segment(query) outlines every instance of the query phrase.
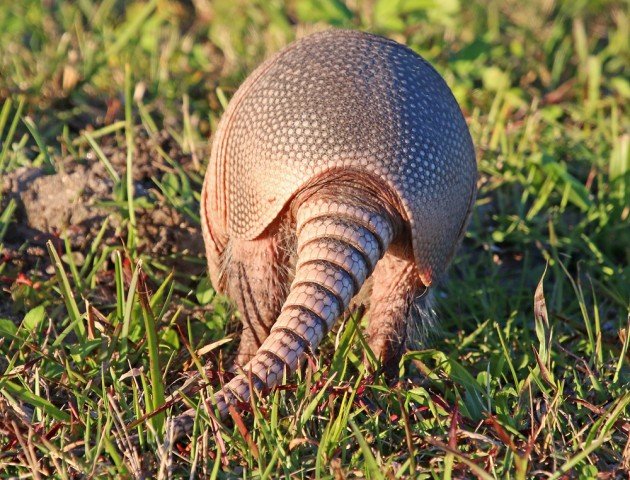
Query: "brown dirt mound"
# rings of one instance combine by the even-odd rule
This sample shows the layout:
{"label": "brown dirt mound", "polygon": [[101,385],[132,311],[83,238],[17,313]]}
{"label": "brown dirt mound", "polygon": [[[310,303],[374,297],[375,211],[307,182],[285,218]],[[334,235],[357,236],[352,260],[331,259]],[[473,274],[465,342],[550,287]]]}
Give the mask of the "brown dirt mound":
{"label": "brown dirt mound", "polygon": [[[100,246],[121,244],[126,235],[118,206],[113,204],[115,186],[103,164],[91,155],[83,160],[64,159],[57,161],[58,171],[50,174],[41,168],[21,168],[5,175],[0,184],[1,210],[11,198],[15,201],[18,208],[4,238],[0,264],[7,263],[0,277],[0,285],[10,288],[21,279],[47,278],[52,272],[44,243],[50,240],[61,247],[65,235],[80,261],[87,252],[106,219],[110,222]],[[174,168],[161,160],[155,148],[160,148],[186,170],[192,168],[191,160],[168,135],[160,134],[152,139],[140,131],[135,135],[134,168],[133,174],[135,197],[147,199],[137,211],[138,249],[158,257],[170,257],[164,262],[178,268],[177,255],[203,256],[203,245],[199,225],[175,209],[158,193],[153,178],[159,179]],[[113,136],[101,140],[101,148],[121,177],[125,174],[126,152],[123,142]],[[0,293],[0,306],[9,300]]]}

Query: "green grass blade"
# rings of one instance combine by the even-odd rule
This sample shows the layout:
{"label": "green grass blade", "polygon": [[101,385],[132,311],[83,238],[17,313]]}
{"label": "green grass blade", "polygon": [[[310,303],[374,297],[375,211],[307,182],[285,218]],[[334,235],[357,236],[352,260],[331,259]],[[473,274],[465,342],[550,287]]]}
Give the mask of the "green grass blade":
{"label": "green grass blade", "polygon": [[348,422],[360,447],[367,470],[368,478],[373,479],[384,479],[377,462],[371,450],[364,437],[355,423],[351,418]]}
{"label": "green grass blade", "polygon": [[23,110],[26,100],[26,96],[21,96],[15,113],[7,134],[6,137],[2,137],[2,149],[0,152],[0,174],[4,172],[6,166],[5,164],[7,156],[12,144],[13,138]]}
{"label": "green grass blade", "polygon": [[3,389],[25,402],[39,409],[44,413],[59,421],[70,421],[70,414],[64,412],[56,407],[46,399],[36,395],[17,383],[7,380],[2,383]]}
{"label": "green grass blade", "polygon": [[82,316],[80,312],[67,276],[62,263],[51,241],[47,241],[46,245],[55,270],[56,277],[72,324],[77,337],[81,342],[85,341],[86,332]]}
{"label": "green grass blade", "polygon": [[103,151],[97,143],[92,135],[86,132],[83,137],[85,137],[97,156],[97,157],[103,164],[106,170],[114,182],[116,184],[120,182],[120,177],[113,167],[111,163],[107,158]]}
{"label": "green grass blade", "polygon": [[12,218],[17,208],[17,204],[14,199],[10,199],[7,205],[4,210],[0,216],[0,243],[4,239]]}
{"label": "green grass blade", "polygon": [[127,342],[133,319],[133,311],[135,304],[135,300],[137,289],[137,284],[141,270],[142,261],[139,260],[133,273],[130,282],[128,291],[124,305],[124,309],[123,324],[121,333],[122,349],[123,352],[127,352]]}
{"label": "green grass blade", "polygon": [[[140,301],[144,321],[146,340],[146,347],[149,358],[150,374],[149,376],[151,391],[152,412],[161,407],[165,402],[165,387],[161,373],[159,357],[159,346],[157,328],[154,314],[151,307],[146,285],[140,275],[139,280],[139,290],[138,294]],[[160,438],[162,433],[165,419],[165,412],[160,412],[152,418],[153,425]],[[136,271],[141,272],[142,262],[138,261]]]}
{"label": "green grass blade", "polygon": [[33,120],[29,117],[23,118],[23,122],[26,126],[33,137],[40,151],[44,158],[46,164],[54,171],[56,170],[55,164],[49,154],[48,149],[38,129]]}
{"label": "green grass blade", "polygon": [[12,100],[9,98],[3,102],[3,106],[0,112],[0,140],[3,140],[2,134],[3,136],[4,129],[10,113],[12,105]]}
{"label": "green grass blade", "polygon": [[127,154],[126,155],[126,190],[128,214],[129,222],[127,247],[135,254],[136,238],[136,221],[134,201],[133,166],[133,162],[135,146],[134,137],[134,128],[132,116],[132,109],[133,99],[131,90],[132,86],[131,71],[130,65],[126,63],[125,70],[125,133]]}

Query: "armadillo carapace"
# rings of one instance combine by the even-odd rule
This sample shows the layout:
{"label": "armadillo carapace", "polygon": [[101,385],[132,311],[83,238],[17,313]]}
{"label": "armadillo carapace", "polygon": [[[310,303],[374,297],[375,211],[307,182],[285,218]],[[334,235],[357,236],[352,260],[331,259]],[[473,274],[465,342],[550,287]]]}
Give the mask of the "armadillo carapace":
{"label": "armadillo carapace", "polygon": [[216,289],[236,301],[244,325],[237,362],[244,369],[215,396],[220,414],[225,415],[228,404],[250,399],[250,384],[261,393],[281,382],[286,373],[294,372],[305,354],[313,352],[369,276],[373,277],[367,335],[370,347],[383,362],[398,362],[415,299],[429,288],[446,268],[462,236],[475,198],[476,166],[474,149],[464,117],[446,83],[426,61],[402,44],[374,35],[352,31],[328,30],[293,43],[257,68],[234,95],[217,129],[202,195],[202,223],[211,279]]}

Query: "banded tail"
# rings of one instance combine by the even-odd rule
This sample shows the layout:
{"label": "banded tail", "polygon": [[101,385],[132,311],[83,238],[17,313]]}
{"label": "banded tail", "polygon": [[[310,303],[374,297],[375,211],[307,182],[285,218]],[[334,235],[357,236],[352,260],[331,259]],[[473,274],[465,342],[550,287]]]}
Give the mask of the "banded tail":
{"label": "banded tail", "polygon": [[[296,212],[297,260],[295,276],[280,314],[269,335],[250,362],[243,368],[243,372],[235,377],[214,395],[221,419],[228,415],[228,405],[238,401],[247,402],[251,397],[250,384],[258,391],[271,389],[295,371],[307,352],[313,352],[338,319],[348,307],[351,300],[359,291],[387,250],[395,236],[398,224],[398,216],[390,205],[367,191],[337,186],[324,188],[301,203]],[[192,409],[172,420],[174,439],[190,432],[195,413]]]}

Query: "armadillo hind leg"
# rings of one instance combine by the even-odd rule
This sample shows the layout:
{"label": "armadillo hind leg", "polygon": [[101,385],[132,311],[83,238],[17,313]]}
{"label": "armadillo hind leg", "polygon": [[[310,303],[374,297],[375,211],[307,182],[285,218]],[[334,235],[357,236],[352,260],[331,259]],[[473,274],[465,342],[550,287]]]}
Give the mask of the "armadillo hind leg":
{"label": "armadillo hind leg", "polygon": [[373,275],[373,287],[370,299],[370,307],[366,337],[369,347],[381,364],[385,374],[390,378],[395,378],[398,372],[399,361],[405,349],[408,331],[411,327],[410,322],[415,321],[413,311],[415,303],[415,299],[425,291],[426,287],[422,284],[417,267],[413,258],[404,258],[392,252],[388,252],[379,263]]}
{"label": "armadillo hind leg", "polygon": [[337,188],[333,186],[318,191],[300,204],[296,211],[297,261],[295,276],[282,310],[269,335],[242,374],[231,380],[215,397],[222,418],[227,414],[229,404],[248,401],[251,395],[250,385],[260,392],[272,388],[297,369],[300,361],[308,352],[313,352],[372,272],[392,241],[399,224],[399,217],[383,205],[384,201],[364,190]]}
{"label": "armadillo hind leg", "polygon": [[278,317],[287,294],[289,262],[287,251],[282,244],[284,238],[276,232],[267,232],[267,234],[254,240],[234,240],[231,244],[230,257],[226,266],[227,286],[230,298],[234,299],[240,314],[243,326],[238,353],[235,362],[236,366],[244,366],[250,361],[269,334],[272,326]]}

